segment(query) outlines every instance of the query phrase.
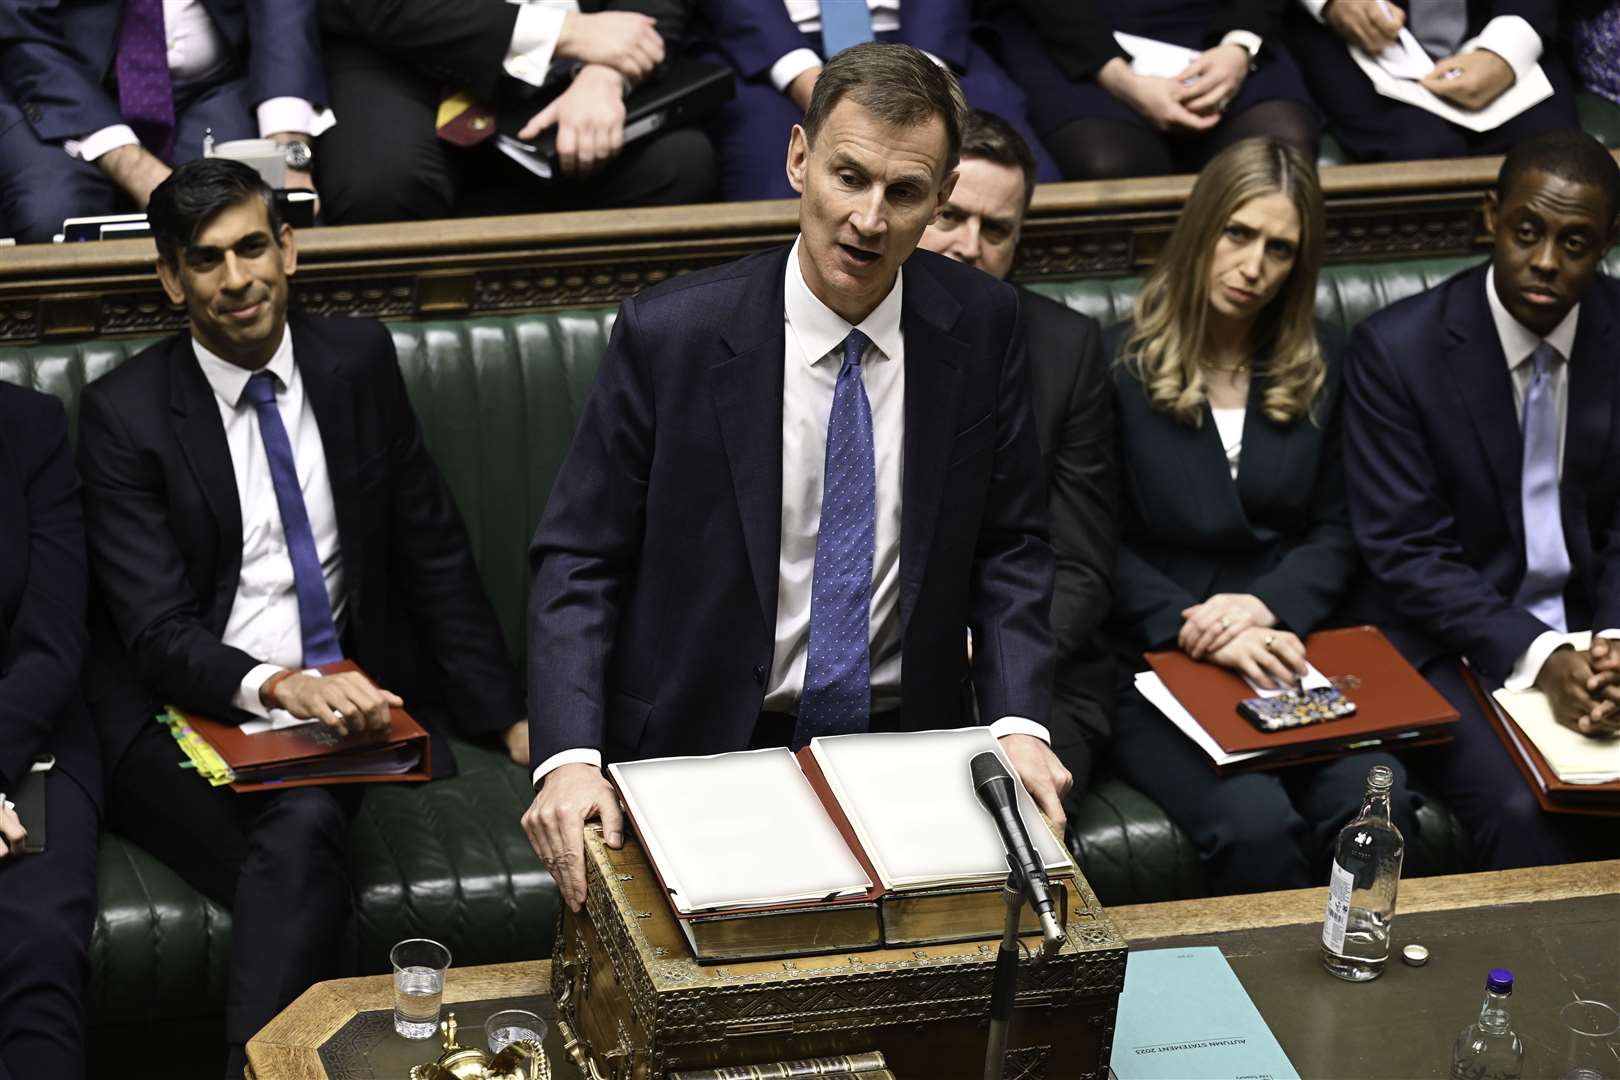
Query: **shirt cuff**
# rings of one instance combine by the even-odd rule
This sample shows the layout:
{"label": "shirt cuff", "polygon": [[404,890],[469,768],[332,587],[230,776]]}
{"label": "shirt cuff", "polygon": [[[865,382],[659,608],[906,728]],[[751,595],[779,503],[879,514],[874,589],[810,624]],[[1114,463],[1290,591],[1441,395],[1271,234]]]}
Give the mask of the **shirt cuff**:
{"label": "shirt cuff", "polygon": [[1462,54],[1482,49],[1490,51],[1502,57],[1513,69],[1516,79],[1526,78],[1537,64],[1543,49],[1542,39],[1523,17],[1515,15],[1503,15],[1491,19],[1477,36],[1461,45],[1457,51]]}
{"label": "shirt cuff", "polygon": [[533,785],[538,788],[547,774],[559,767],[570,764],[589,764],[601,769],[602,757],[598,750],[583,748],[577,748],[560,752],[545,759],[533,772]]}
{"label": "shirt cuff", "polygon": [[233,696],[232,703],[236,708],[250,713],[261,718],[268,718],[269,711],[260,698],[260,690],[265,682],[283,669],[274,664],[259,664],[252,668],[243,679],[239,687]]}
{"label": "shirt cuff", "polygon": [[1324,17],[1323,12],[1327,4],[1328,0],[1299,0],[1302,7],[1314,18],[1319,22],[1324,21]]}
{"label": "shirt cuff", "polygon": [[70,139],[64,141],[63,148],[72,157],[88,162],[93,162],[112,150],[128,145],[138,145],[139,140],[129,125],[117,124],[99,130],[87,136],[82,140]]}
{"label": "shirt cuff", "polygon": [[786,93],[788,86],[800,75],[811,68],[822,65],[823,60],[816,52],[808,48],[799,48],[791,51],[775,62],[769,70],[769,77],[772,84],[779,92]]}
{"label": "shirt cuff", "polygon": [[266,137],[274,133],[285,132],[306,134],[312,137],[319,136],[338,122],[330,108],[317,109],[312,103],[297,97],[283,96],[266,99],[257,106],[256,113],[261,136]]}
{"label": "shirt cuff", "polygon": [[508,75],[532,86],[539,87],[546,81],[568,11],[540,4],[520,3],[510,44],[503,66]]}
{"label": "shirt cuff", "polygon": [[1263,40],[1259,35],[1247,30],[1237,29],[1225,34],[1219,44],[1224,45],[1236,45],[1246,50],[1252,63],[1257,59],[1263,46]]}
{"label": "shirt cuff", "polygon": [[1049,731],[1045,726],[1023,717],[1005,716],[989,725],[989,730],[992,736],[998,739],[1010,735],[1028,735],[1039,739],[1049,746],[1051,741]]}

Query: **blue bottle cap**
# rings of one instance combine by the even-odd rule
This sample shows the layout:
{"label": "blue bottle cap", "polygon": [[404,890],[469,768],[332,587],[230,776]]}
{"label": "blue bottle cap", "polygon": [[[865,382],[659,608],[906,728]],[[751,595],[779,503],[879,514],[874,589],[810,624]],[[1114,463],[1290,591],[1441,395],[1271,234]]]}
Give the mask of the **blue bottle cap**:
{"label": "blue bottle cap", "polygon": [[1491,970],[1487,978],[1487,989],[1491,992],[1506,995],[1512,993],[1514,978],[1513,973],[1509,970],[1502,967]]}

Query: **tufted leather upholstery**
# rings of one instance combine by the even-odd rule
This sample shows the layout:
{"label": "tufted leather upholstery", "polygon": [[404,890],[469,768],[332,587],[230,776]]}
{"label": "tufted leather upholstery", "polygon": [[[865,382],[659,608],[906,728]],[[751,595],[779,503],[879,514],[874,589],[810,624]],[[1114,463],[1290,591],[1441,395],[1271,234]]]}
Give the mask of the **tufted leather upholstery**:
{"label": "tufted leather upholstery", "polygon": [[[525,550],[606,343],[613,312],[594,309],[455,322],[397,323],[393,328],[406,380],[426,436],[466,518],[477,560],[514,658],[521,656],[527,579]],[[558,905],[555,888],[530,854],[515,821],[529,798],[526,775],[492,750],[457,742],[460,776],[434,784],[375,788],[369,795],[353,831],[352,865],[359,906],[359,953],[364,972],[386,971],[388,947],[401,937],[424,934],[446,941],[460,964],[549,956]],[[172,1029],[171,1022],[219,1022],[230,918],[137,848],[109,833],[100,848],[101,907],[93,943],[93,1011],[103,1047]],[[1150,800],[1117,780],[1102,780],[1089,795],[1072,825],[1071,840],[1103,902],[1118,904],[1200,895],[1204,888],[1193,846]],[[0,378],[58,394],[74,417],[81,386],[143,347],[144,341],[94,341],[0,350]],[[1318,290],[1321,316],[1348,326],[1391,300],[1423,289],[1467,264],[1465,259],[1330,268]],[[1036,288],[1108,323],[1126,314],[1139,284],[1134,278],[1039,284]],[[1463,867],[1462,836],[1450,814],[1431,801],[1420,816],[1419,849],[1436,871]]]}

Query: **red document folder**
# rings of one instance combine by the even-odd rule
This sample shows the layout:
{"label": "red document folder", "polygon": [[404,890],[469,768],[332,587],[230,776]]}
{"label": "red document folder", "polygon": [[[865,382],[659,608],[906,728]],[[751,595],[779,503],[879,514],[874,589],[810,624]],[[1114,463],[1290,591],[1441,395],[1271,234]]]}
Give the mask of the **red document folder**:
{"label": "red document folder", "polygon": [[[180,712],[192,729],[222,757],[239,779],[229,786],[240,792],[347,783],[419,782],[431,779],[431,740],[423,728],[403,709],[393,707],[388,731],[338,736],[323,724],[316,723],[245,735],[237,725]],[[415,765],[402,772],[363,772],[367,762],[398,758],[419,752]],[[325,674],[360,670],[353,662],[345,660],[318,668]],[[343,775],[331,774],[357,768],[363,770]]]}
{"label": "red document folder", "polygon": [[1179,651],[1147,653],[1145,659],[1179,701],[1227,753],[1268,751],[1260,757],[1229,766],[1216,766],[1221,771],[1276,767],[1332,757],[1370,742],[1407,747],[1450,739],[1446,726],[1458,720],[1458,714],[1373,626],[1362,626],[1318,632],[1304,639],[1308,659],[1358,707],[1351,717],[1269,733],[1259,730],[1237,713],[1238,702],[1257,695],[1241,676],[1216,664],[1195,661]]}
{"label": "red document folder", "polygon": [[1521,732],[1508,729],[1513,722],[1482,689],[1472,671],[1464,667],[1465,681],[1508,755],[1515,763],[1542,809],[1549,812],[1620,816],[1620,781],[1597,784],[1574,784],[1561,780],[1534,743]]}

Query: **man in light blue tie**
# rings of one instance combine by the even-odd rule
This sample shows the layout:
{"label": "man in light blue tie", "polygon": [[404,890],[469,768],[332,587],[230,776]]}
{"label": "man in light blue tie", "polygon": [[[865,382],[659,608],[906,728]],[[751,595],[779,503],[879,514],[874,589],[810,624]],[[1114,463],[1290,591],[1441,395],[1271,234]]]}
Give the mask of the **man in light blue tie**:
{"label": "man in light blue tie", "polygon": [[[226,1005],[227,1075],[241,1080],[246,1040],[313,981],[345,974],[343,944],[352,904],[347,868],[348,830],[364,786],[306,787],[240,794],[179,770],[180,750],[153,716],[166,704],[228,723],[281,709],[340,733],[386,728],[389,707],[404,704],[432,735],[435,776],[455,770],[444,732],[506,738],[511,757],[527,762],[521,691],[473,564],[466,533],[444,481],[424,448],[388,330],[373,321],[311,318],[287,309],[297,254],[292,230],[278,220],[270,191],[244,163],[213,157],[183,164],[152,194],[151,215],[164,291],[189,314],[189,331],[161,340],[84,389],[78,444],[91,568],[107,617],[95,621],[89,691],[107,770],[107,824],[163,861],[234,916]],[[365,671],[321,675],[312,668],[347,658]]]}
{"label": "man in light blue tie", "polygon": [[952,76],[910,46],[866,42],[829,60],[803,120],[788,140],[785,175],[802,197],[796,243],[647,290],[626,302],[531,548],[529,686],[536,797],[522,823],[573,908],[584,902],[583,822],[599,815],[609,844],[621,841],[624,821],[601,766],[616,760],[802,745],[817,736],[869,730],[921,730],[987,723],[1045,814],[1060,826],[1070,777],[1048,745],[1052,647],[1048,616],[1054,574],[1017,293],[992,277],[915,247],[955,184],[965,106]]}
{"label": "man in light blue tie", "polygon": [[712,117],[708,129],[719,153],[722,197],[729,200],[793,197],[773,153],[760,153],[762,147],[776,148],[802,116],[825,61],[849,46],[872,40],[912,45],[955,75],[969,104],[1007,118],[1036,153],[1039,181],[1058,181],[1062,177],[1029,125],[1024,93],[991,54],[972,39],[972,4],[967,0],[696,0],[696,9],[708,26],[695,34],[710,54],[738,71],[737,95]]}
{"label": "man in light blue tie", "polygon": [[[1543,813],[1465,684],[1459,662],[1464,659],[1485,689],[1536,687],[1547,694],[1559,722],[1594,739],[1620,733],[1620,329],[1620,286],[1599,271],[1620,227],[1620,167],[1596,141],[1579,132],[1555,132],[1513,147],[1485,204],[1484,222],[1495,240],[1491,262],[1377,313],[1357,328],[1347,362],[1346,472],[1356,537],[1373,576],[1390,637],[1462,714],[1455,743],[1413,756],[1470,829],[1478,852],[1491,869],[1620,855],[1620,833],[1575,815]],[[1589,649],[1570,638],[1585,630],[1595,633]]]}

